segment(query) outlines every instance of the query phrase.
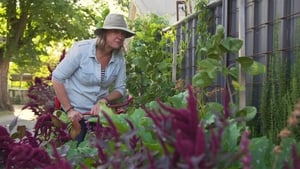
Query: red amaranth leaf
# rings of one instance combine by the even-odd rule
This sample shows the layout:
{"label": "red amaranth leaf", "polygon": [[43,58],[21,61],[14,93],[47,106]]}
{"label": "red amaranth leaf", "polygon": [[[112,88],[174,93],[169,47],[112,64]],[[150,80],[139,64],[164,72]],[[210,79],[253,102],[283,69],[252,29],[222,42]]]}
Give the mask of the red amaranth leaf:
{"label": "red amaranth leaf", "polygon": [[0,126],[0,150],[2,158],[1,156],[0,160],[0,164],[2,164],[6,162],[7,160],[8,155],[12,148],[15,144],[13,139],[10,136],[6,128],[2,126]]}
{"label": "red amaranth leaf", "polygon": [[116,139],[118,140],[120,135],[118,132],[118,131],[115,125],[112,120],[108,115],[106,112],[103,112],[104,117],[106,118],[112,130],[111,131],[111,132]]}
{"label": "red amaranth leaf", "polygon": [[107,156],[104,152],[102,147],[98,144],[96,145],[98,152],[98,156],[100,159],[102,164],[108,163],[107,162]]}
{"label": "red amaranth leaf", "polygon": [[21,144],[23,145],[15,145],[12,149],[8,156],[6,163],[6,168],[22,168],[26,169],[33,168],[43,168],[46,166],[50,165],[51,161],[51,160],[47,152],[43,149],[39,148],[35,148],[30,145],[26,144]]}
{"label": "red amaranth leaf", "polygon": [[194,142],[191,140],[186,138],[184,134],[179,129],[176,133],[176,146],[175,144],[176,149],[182,158],[190,165],[191,165],[191,157],[195,156],[194,155]]}
{"label": "red amaranth leaf", "polygon": [[188,117],[189,117],[190,120],[189,121],[191,126],[196,128],[198,125],[200,120],[198,116],[199,112],[198,111],[198,107],[196,95],[194,94],[192,85],[189,85],[188,88],[189,96],[187,97],[188,109],[190,113]]}
{"label": "red amaranth leaf", "polygon": [[[194,130],[198,125],[200,121],[198,114],[197,100],[193,92],[192,86],[189,86],[188,91],[189,91],[189,95],[187,99],[188,103],[188,107],[187,108],[177,109],[166,105],[159,101],[158,102],[161,108],[171,113],[172,121],[172,128],[176,129],[175,130],[179,129],[186,133],[190,133],[189,134],[191,137],[196,135],[196,130]],[[176,120],[177,118],[178,120],[178,121]]]}
{"label": "red amaranth leaf", "polygon": [[205,154],[206,144],[205,133],[204,128],[202,124],[199,124],[197,128],[197,133],[195,143],[195,155],[198,156],[203,154],[204,152]]}

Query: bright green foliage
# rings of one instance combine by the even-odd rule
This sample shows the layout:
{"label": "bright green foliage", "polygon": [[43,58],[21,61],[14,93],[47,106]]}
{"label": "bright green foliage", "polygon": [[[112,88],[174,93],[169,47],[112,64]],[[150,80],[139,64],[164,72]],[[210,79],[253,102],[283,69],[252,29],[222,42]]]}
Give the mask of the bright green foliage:
{"label": "bright green foliage", "polygon": [[117,0],[118,5],[120,6],[123,11],[128,12],[130,7],[130,2],[132,1],[128,0]]}
{"label": "bright green foliage", "polygon": [[272,167],[272,162],[271,158],[272,154],[274,155],[275,154],[271,152],[274,146],[270,140],[266,137],[265,136],[257,138],[252,138],[251,141],[250,145],[251,153],[253,158],[252,165],[253,163],[253,168],[262,169],[269,169],[271,165]]}
{"label": "bright green foliage", "polygon": [[153,15],[138,18],[134,21],[133,26],[136,32],[136,36],[131,40],[129,47],[129,51],[127,55],[127,69],[128,79],[127,86],[129,91],[136,99],[137,104],[144,104],[150,100],[154,100],[158,98],[165,100],[167,96],[174,94],[174,85],[171,80],[171,74],[172,54],[167,50],[171,48],[170,47],[168,42],[170,42],[174,36],[170,33],[163,33],[161,30],[167,26],[167,22],[164,18]]}
{"label": "bright green foliage", "polygon": [[[95,10],[100,10],[103,5],[99,5],[99,9],[92,9],[88,7],[79,6],[75,3],[65,0],[48,0],[42,1],[26,0],[20,2],[20,7],[14,6],[13,1],[9,1],[6,11],[7,17],[13,19],[13,23],[5,23],[10,24],[7,31],[10,38],[16,38],[16,32],[24,33],[20,35],[19,43],[15,46],[17,50],[14,50],[13,61],[18,61],[23,64],[27,65],[24,59],[36,59],[41,52],[45,52],[45,47],[52,41],[56,41],[72,39],[79,39],[91,37],[93,33],[93,29],[97,22],[97,21],[101,19],[100,11]],[[23,28],[21,26],[21,22],[25,22]],[[20,54],[16,54],[15,51],[19,51]],[[108,8],[104,8],[103,12]],[[5,44],[10,46],[10,43]],[[13,10],[16,10],[14,14]]]}

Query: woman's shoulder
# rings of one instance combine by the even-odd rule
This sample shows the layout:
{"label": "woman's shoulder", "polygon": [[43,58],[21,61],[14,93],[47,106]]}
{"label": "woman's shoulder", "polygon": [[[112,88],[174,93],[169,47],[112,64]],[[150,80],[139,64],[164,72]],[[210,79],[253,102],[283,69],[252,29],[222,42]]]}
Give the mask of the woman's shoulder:
{"label": "woman's shoulder", "polygon": [[74,44],[74,46],[81,47],[85,48],[83,47],[89,47],[93,45],[95,45],[96,41],[96,39],[86,39],[84,40],[76,41]]}

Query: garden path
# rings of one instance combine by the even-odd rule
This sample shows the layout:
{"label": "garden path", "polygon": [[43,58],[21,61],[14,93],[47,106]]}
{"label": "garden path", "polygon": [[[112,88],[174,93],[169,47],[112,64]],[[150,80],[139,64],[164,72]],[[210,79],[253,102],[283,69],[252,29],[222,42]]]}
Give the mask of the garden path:
{"label": "garden path", "polygon": [[24,106],[22,105],[14,105],[14,112],[12,113],[6,113],[0,116],[0,125],[3,126],[7,127],[12,121],[14,118],[18,116],[18,119],[17,126],[24,125],[25,125],[28,130],[32,130],[34,126],[36,121],[36,117],[35,117],[33,112],[32,111],[28,109],[22,110],[20,109]]}

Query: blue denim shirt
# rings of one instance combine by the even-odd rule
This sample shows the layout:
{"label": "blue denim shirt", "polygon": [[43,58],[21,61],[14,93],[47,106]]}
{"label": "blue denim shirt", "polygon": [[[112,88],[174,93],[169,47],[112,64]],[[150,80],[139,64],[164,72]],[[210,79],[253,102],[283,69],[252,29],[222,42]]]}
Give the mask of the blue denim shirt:
{"label": "blue denim shirt", "polygon": [[64,59],[60,62],[52,73],[52,78],[63,83],[65,87],[72,106],[78,111],[83,113],[90,111],[94,104],[96,104],[100,99],[108,94],[110,90],[118,90],[124,97],[126,90],[126,66],[124,54],[122,52],[116,53],[114,52],[110,61],[106,68],[104,80],[101,82],[101,64],[97,61],[96,56],[96,39],[90,39],[77,42],[69,49]]}

